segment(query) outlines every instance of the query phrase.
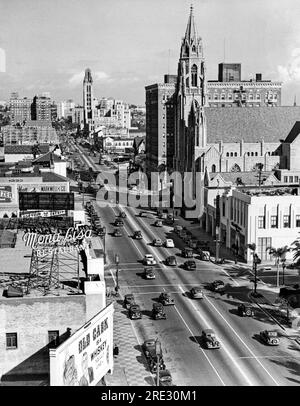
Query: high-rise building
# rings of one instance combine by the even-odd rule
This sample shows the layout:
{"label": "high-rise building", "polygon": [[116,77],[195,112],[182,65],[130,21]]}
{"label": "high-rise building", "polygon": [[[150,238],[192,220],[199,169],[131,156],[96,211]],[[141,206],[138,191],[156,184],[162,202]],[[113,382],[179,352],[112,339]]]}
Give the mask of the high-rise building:
{"label": "high-rise building", "polygon": [[32,99],[24,98],[20,99],[17,93],[12,93],[11,98],[9,104],[10,107],[11,121],[12,124],[18,124],[16,123],[22,124],[27,121],[32,119],[31,118],[31,109]]}
{"label": "high-rise building", "polygon": [[221,82],[233,82],[231,81],[237,82],[241,81],[241,64],[239,63],[220,63],[218,69],[218,81]]}
{"label": "high-rise building", "polygon": [[84,119],[84,123],[85,127],[89,132],[94,130],[94,115],[93,94],[93,81],[91,73],[91,71],[88,67],[85,71],[85,74],[83,82],[83,97]]}
{"label": "high-rise building", "polygon": [[45,121],[50,121],[51,123],[51,100],[49,97],[43,96],[35,96],[32,103],[31,108],[31,118],[32,120]]}

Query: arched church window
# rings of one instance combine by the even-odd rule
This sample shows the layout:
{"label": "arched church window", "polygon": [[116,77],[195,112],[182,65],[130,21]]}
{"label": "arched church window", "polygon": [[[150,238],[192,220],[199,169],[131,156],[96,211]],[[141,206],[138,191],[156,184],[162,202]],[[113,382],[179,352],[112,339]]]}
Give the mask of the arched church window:
{"label": "arched church window", "polygon": [[228,153],[227,151],[226,156],[229,157],[229,152]]}
{"label": "arched church window", "polygon": [[231,169],[231,172],[241,172],[241,170],[239,166],[240,165],[234,164]]}
{"label": "arched church window", "polygon": [[211,172],[214,173],[216,172],[216,166],[214,163],[211,168]]}
{"label": "arched church window", "polygon": [[189,53],[189,49],[188,45],[186,45],[185,49],[185,53],[188,57]]}
{"label": "arched church window", "polygon": [[196,46],[194,44],[192,47],[192,52],[196,52]]}
{"label": "arched church window", "polygon": [[231,151],[230,156],[233,157],[233,152],[232,153]]}
{"label": "arched church window", "polygon": [[235,151],[234,156],[237,157],[237,152],[236,153]]}
{"label": "arched church window", "polygon": [[189,78],[186,78],[186,87],[189,87]]}
{"label": "arched church window", "polygon": [[197,85],[197,66],[195,65],[193,65],[191,69],[191,86],[196,87]]}

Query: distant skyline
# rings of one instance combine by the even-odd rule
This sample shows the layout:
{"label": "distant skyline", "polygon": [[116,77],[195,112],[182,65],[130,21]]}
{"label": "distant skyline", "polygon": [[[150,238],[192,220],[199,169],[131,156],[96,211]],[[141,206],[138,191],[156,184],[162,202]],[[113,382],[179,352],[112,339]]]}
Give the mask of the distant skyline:
{"label": "distant skyline", "polygon": [[181,42],[184,34],[192,2],[198,34],[202,37],[208,80],[217,79],[217,69],[220,62],[242,63],[242,80],[254,78],[256,73],[262,73],[263,79],[283,81],[282,105],[293,105],[295,95],[300,106],[300,0],[193,0],[116,0],[0,0],[0,100],[7,100],[11,92],[17,91],[21,97],[32,97],[36,94],[49,91],[55,101],[70,99],[82,104],[82,84],[85,68],[91,68],[94,84],[94,96],[99,97],[113,97],[134,104],[145,105],[145,86],[162,81],[165,73],[176,74]]}

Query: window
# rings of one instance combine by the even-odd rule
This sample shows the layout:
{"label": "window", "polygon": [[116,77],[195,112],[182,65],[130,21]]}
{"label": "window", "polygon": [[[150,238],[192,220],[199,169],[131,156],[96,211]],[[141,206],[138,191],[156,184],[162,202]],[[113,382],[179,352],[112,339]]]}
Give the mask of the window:
{"label": "window", "polygon": [[286,176],[284,176],[284,182],[287,183],[288,181],[288,177]]}
{"label": "window", "polygon": [[225,100],[225,94],[223,92],[221,95],[221,100]]}
{"label": "window", "polygon": [[289,176],[289,182],[292,183],[293,183],[293,176]]}
{"label": "window", "polygon": [[214,100],[218,100],[219,98],[219,96],[216,92],[214,95]]}
{"label": "window", "polygon": [[208,95],[208,100],[211,100],[211,94]]}
{"label": "window", "polygon": [[232,100],[232,94],[230,92],[228,95],[228,100]]}
{"label": "window", "polygon": [[49,346],[53,346],[54,347],[58,345],[59,343],[59,331],[57,330],[53,331],[48,331],[48,340]]}
{"label": "window", "polygon": [[299,180],[298,176],[295,176],[295,183],[298,183],[299,181]]}
{"label": "window", "polygon": [[237,152],[236,153],[235,151],[234,156],[237,157]]}
{"label": "window", "polygon": [[259,100],[260,100],[260,94],[256,94],[256,99]]}
{"label": "window", "polygon": [[249,100],[253,100],[253,94],[251,92],[249,95]]}
{"label": "window", "polygon": [[193,65],[191,69],[191,85],[192,87],[196,87],[197,85],[197,66],[195,65]]}
{"label": "window", "polygon": [[215,173],[216,171],[216,165],[213,164],[211,170],[212,173]]}
{"label": "window", "polygon": [[255,152],[255,156],[258,156],[258,152]]}
{"label": "window", "polygon": [[285,228],[289,228],[290,226],[290,216],[288,215],[284,215],[283,218],[283,227]]}
{"label": "window", "polygon": [[229,157],[229,153],[227,151],[226,156]]}
{"label": "window", "polygon": [[296,215],[296,227],[300,227],[300,215]]}
{"label": "window", "polygon": [[222,205],[222,216],[225,217],[225,203],[223,200]]}
{"label": "window", "polygon": [[277,228],[277,216],[273,216],[275,215],[271,216],[271,228]]}
{"label": "window", "polygon": [[263,216],[258,216],[258,228],[260,229],[265,228],[265,217]]}
{"label": "window", "polygon": [[17,333],[7,333],[6,336],[6,349],[16,349],[17,347]]}

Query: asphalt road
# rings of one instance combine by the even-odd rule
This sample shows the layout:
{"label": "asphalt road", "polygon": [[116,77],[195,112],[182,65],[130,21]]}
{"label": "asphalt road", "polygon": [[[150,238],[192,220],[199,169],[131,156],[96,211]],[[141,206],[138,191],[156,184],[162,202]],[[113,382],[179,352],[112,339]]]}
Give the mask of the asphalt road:
{"label": "asphalt road", "polygon": [[[256,335],[264,329],[281,329],[263,311],[255,307],[255,318],[243,318],[237,315],[236,309],[239,302],[249,302],[248,297],[251,287],[243,280],[231,279],[225,271],[209,262],[196,259],[197,267],[196,271],[187,271],[179,267],[186,260],[180,256],[180,251],[184,244],[172,231],[170,227],[157,228],[152,225],[156,217],[150,214],[148,218],[137,217],[138,210],[131,208],[123,208],[127,215],[122,237],[114,237],[109,234],[114,229],[113,222],[121,209],[107,206],[98,209],[102,222],[107,226],[106,247],[107,255],[112,266],[107,276],[111,284],[115,283],[116,274],[114,265],[114,256],[117,252],[120,257],[119,283],[122,294],[133,293],[143,312],[143,318],[132,323],[141,342],[151,337],[160,339],[167,368],[171,371],[175,385],[191,385],[296,385],[300,383],[300,347],[287,337],[282,336],[280,346],[276,347],[267,346],[260,342]],[[150,316],[152,305],[162,291],[170,292],[175,300],[175,306],[165,307],[167,320],[152,320]],[[203,347],[200,339],[201,331],[206,328],[213,328],[222,344],[219,350],[208,350]],[[144,280],[141,275],[144,268],[140,261],[146,253],[152,253],[159,263],[155,268],[156,280]],[[216,279],[222,279],[226,285],[226,293],[222,295],[207,290],[207,284]],[[150,242],[156,237],[165,240],[166,237],[174,239],[175,248],[153,247]],[[188,293],[191,286],[202,286],[206,295],[203,300],[192,300]],[[175,268],[167,267],[163,262],[168,255],[176,255],[179,265]],[[135,230],[142,230],[143,240],[133,240],[132,235]],[[91,157],[85,156],[88,161],[92,162]],[[124,318],[128,314],[124,309]]]}

